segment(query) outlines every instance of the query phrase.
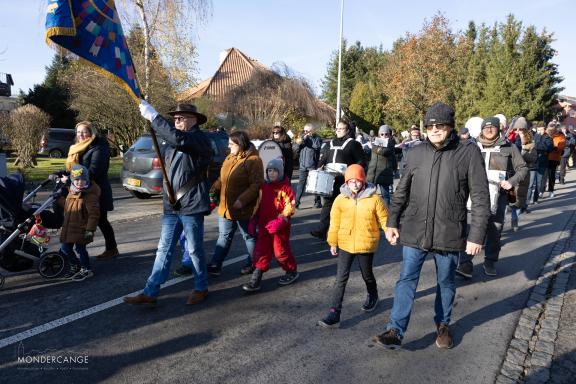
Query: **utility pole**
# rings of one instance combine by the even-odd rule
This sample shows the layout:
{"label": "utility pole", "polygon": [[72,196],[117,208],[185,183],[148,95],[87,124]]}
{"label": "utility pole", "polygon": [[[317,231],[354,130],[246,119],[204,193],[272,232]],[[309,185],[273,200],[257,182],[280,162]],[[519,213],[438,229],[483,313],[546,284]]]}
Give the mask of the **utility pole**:
{"label": "utility pole", "polygon": [[340,114],[341,112],[341,69],[342,59],[343,25],[343,18],[344,4],[344,0],[341,0],[340,24],[339,50],[338,70],[337,89],[337,94],[336,117],[336,126],[341,116]]}

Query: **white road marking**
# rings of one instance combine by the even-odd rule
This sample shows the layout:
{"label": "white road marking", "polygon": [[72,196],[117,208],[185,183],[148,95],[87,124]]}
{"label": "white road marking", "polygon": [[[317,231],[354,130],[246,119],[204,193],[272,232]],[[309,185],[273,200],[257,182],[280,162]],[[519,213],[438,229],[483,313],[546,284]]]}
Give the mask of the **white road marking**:
{"label": "white road marking", "polygon": [[[30,329],[0,340],[0,349],[37,335],[44,333],[56,328],[91,315],[113,307],[123,303],[123,297],[130,295],[136,295],[142,293],[142,289],[127,295],[126,295],[95,306],[72,314],[52,321]],[[192,275],[187,277],[180,277],[169,280],[164,284],[162,285],[162,289],[182,282],[191,279]],[[246,259],[247,255],[245,254],[223,262],[223,266],[227,266]],[[327,248],[326,250],[318,251],[300,255],[297,255],[300,257],[328,252]]]}

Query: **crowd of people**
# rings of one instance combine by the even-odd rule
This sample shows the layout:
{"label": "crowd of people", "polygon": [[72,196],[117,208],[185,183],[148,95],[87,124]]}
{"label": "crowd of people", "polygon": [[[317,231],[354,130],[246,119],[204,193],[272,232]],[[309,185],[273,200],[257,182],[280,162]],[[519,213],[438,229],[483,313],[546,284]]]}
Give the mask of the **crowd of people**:
{"label": "crowd of people", "polygon": [[[519,214],[525,213],[545,195],[553,198],[556,180],[564,184],[566,169],[575,155],[576,137],[571,130],[554,121],[533,130],[524,117],[514,118],[508,125],[503,115],[484,118],[475,136],[467,126],[457,131],[453,108],[438,101],[429,108],[424,117],[425,136],[416,124],[408,130],[405,138],[397,137],[390,125],[381,125],[377,136],[361,134],[346,120],[339,120],[333,138],[324,144],[311,124],[306,124],[296,143],[299,155],[299,178],[295,192],[290,184],[293,168],[292,139],[280,125],[273,126],[271,139],[279,144],[283,155],[264,164],[246,131],[236,130],[229,135],[229,154],[222,165],[219,178],[210,186],[206,174],[212,158],[208,136],[199,127],[208,119],[191,104],[179,104],[171,114],[174,124],[162,116],[146,101],[141,101],[140,112],[167,145],[163,155],[175,200],[164,190],[162,227],[154,264],[142,294],[123,298],[128,305],[155,304],[162,284],[167,281],[178,241],[183,249],[183,265],[175,273],[194,275],[194,288],[186,300],[188,305],[201,304],[208,296],[208,276],[220,276],[236,230],[240,229],[247,251],[240,273],[251,276],[241,289],[248,292],[260,291],[263,273],[268,272],[273,256],[285,273],[277,282],[281,285],[293,284],[299,277],[297,262],[291,250],[290,239],[292,217],[300,205],[311,172],[323,172],[333,179],[333,188],[321,197],[314,195],[314,207],[321,209],[318,226],[310,232],[312,236],[327,242],[331,255],[338,257],[335,286],[330,296],[327,313],[317,324],[330,329],[339,325],[344,294],[353,261],[357,258],[367,291],[362,311],[371,312],[378,305],[378,290],[372,267],[382,228],[390,245],[401,244],[403,257],[400,275],[395,287],[393,306],[384,333],[375,336],[376,343],[390,349],[399,348],[407,330],[417,286],[424,260],[430,255],[436,264],[437,286],[435,305],[436,345],[440,348],[452,348],[453,342],[449,327],[456,288],[455,275],[470,279],[473,274],[472,258],[484,250],[483,271],[488,276],[496,276],[501,245],[500,238],[508,209],[511,213],[511,228],[517,231]],[[107,249],[99,258],[110,258],[118,255],[114,234],[106,213],[113,208],[110,185],[106,177],[109,158],[106,141],[99,138],[88,121],[77,125],[77,144],[72,146],[66,163],[68,172],[61,177],[71,179],[70,191],[66,199],[61,251],[71,259],[70,279],[79,280],[92,276],[86,246],[92,239],[97,226],[103,231]],[[210,262],[204,252],[204,219],[213,209],[218,214],[218,238]]]}

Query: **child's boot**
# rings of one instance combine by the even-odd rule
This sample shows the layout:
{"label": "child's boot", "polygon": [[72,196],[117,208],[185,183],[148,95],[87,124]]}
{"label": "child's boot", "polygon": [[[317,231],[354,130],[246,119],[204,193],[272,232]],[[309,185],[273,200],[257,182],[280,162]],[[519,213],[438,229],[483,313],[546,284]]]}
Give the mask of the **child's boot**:
{"label": "child's boot", "polygon": [[332,307],[334,308],[330,308],[330,310],[328,314],[322,319],[318,321],[318,325],[319,325],[325,328],[335,328],[339,327],[340,321],[340,316],[341,312],[339,309]]}
{"label": "child's boot", "polygon": [[367,297],[363,305],[362,306],[362,310],[366,312],[370,312],[374,310],[377,307],[378,303],[378,294],[376,293],[368,293]]}
{"label": "child's boot", "polygon": [[263,271],[259,269],[255,268],[253,272],[250,281],[242,286],[243,290],[244,290],[248,292],[252,292],[257,291],[261,289],[261,281],[263,273]]}

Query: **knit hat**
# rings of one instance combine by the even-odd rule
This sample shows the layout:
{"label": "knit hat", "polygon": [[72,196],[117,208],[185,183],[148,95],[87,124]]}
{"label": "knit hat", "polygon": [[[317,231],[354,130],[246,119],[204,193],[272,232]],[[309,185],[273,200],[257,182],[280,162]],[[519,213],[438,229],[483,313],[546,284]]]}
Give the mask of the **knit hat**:
{"label": "knit hat", "polygon": [[70,173],[71,179],[72,181],[80,179],[87,181],[89,181],[89,172],[87,168],[81,165],[77,164],[76,164],[72,166]]}
{"label": "knit hat", "polygon": [[345,182],[347,182],[351,179],[356,179],[361,181],[364,182],[366,181],[366,177],[364,169],[361,165],[357,164],[353,164],[348,166],[345,172]]}
{"label": "knit hat", "polygon": [[379,127],[378,134],[380,135],[385,133],[387,134],[391,134],[391,127],[390,127],[387,125],[383,125]]}
{"label": "knit hat", "polygon": [[487,126],[494,126],[498,128],[499,130],[500,126],[500,121],[498,117],[492,116],[494,117],[489,117],[483,120],[483,121],[481,125],[481,129],[482,129]]}
{"label": "knit hat", "polygon": [[445,124],[454,127],[455,119],[454,117],[455,115],[453,108],[441,102],[437,102],[427,109],[424,119],[424,125],[426,126],[434,124]]}
{"label": "knit hat", "polygon": [[279,180],[283,180],[284,178],[284,167],[282,158],[276,158],[269,161],[266,167],[266,180],[269,181],[268,179],[267,170],[270,169],[276,169],[279,173],[278,181]]}
{"label": "knit hat", "polygon": [[525,118],[523,117],[518,117],[517,119],[512,121],[511,128],[513,129],[517,129],[524,130],[528,129],[528,124]]}
{"label": "knit hat", "polygon": [[462,129],[461,127],[459,134],[460,132],[460,135],[468,134],[469,133],[469,129],[465,127],[463,127]]}

